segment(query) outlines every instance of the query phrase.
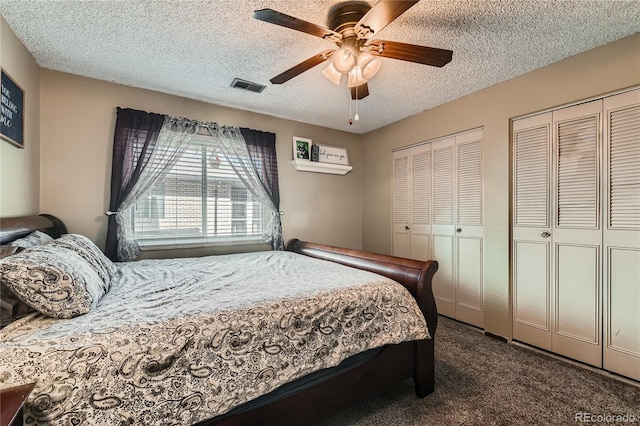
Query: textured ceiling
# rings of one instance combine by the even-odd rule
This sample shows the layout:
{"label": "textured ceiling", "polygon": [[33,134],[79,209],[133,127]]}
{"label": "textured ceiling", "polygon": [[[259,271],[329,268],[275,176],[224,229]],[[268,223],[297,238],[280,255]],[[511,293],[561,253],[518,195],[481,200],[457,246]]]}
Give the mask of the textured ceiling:
{"label": "textured ceiling", "polygon": [[[0,12],[40,66],[50,69],[177,95],[217,104],[361,134],[582,52],[640,31],[640,1],[630,0],[422,0],[381,31],[376,38],[453,50],[453,60],[441,69],[382,57],[382,69],[369,83],[370,96],[358,102],[360,120],[349,126],[350,100],[348,87],[334,85],[321,75],[321,64],[281,85],[271,85],[269,79],[298,63],[324,50],[336,47],[333,43],[310,35],[253,19],[253,10],[270,8],[326,27],[327,12],[337,1],[310,0],[124,1],[66,1],[0,0]],[[230,88],[235,77],[266,85],[261,94]]]}

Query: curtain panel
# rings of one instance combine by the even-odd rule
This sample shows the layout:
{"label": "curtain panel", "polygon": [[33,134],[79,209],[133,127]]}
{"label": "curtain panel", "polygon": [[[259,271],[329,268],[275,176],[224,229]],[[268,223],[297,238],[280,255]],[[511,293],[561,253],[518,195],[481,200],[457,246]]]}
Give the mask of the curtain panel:
{"label": "curtain panel", "polygon": [[279,188],[278,167],[276,151],[276,136],[274,133],[255,130],[247,128],[240,128],[240,131],[246,143],[248,152],[264,188],[275,208],[277,215],[271,219],[275,222],[272,226],[273,230],[273,238],[271,241],[272,249],[277,250],[284,250],[284,244],[280,214],[280,197]]}
{"label": "curtain panel", "polygon": [[[156,143],[161,129],[165,120],[165,115],[152,113],[130,109],[117,108],[117,115],[114,136],[111,182],[111,190],[109,208],[109,212],[117,212],[122,204],[136,184],[142,171],[146,167]],[[115,215],[109,215],[106,246],[105,254],[112,260],[117,261],[118,233]]]}
{"label": "curtain panel", "polygon": [[135,260],[140,253],[140,247],[134,235],[131,223],[130,209],[170,172],[190,144],[197,133],[200,124],[196,121],[180,118],[175,118],[166,116],[156,142],[148,160],[137,181],[132,187],[127,196],[122,202],[117,210],[116,219],[118,234],[118,243],[117,256],[119,261],[128,261]]}
{"label": "curtain panel", "polygon": [[[239,128],[228,126],[219,126],[214,123],[210,123],[207,127],[212,135],[220,144],[224,154],[236,174],[251,193],[261,204],[269,209],[270,213],[270,218],[267,224],[263,228],[263,239],[270,244],[273,250],[283,250],[284,246],[279,211],[272,199],[272,196],[266,188],[264,183],[258,171],[261,167],[256,167],[257,159],[255,163],[249,153],[248,145]],[[279,191],[275,191],[278,195],[279,199]]]}

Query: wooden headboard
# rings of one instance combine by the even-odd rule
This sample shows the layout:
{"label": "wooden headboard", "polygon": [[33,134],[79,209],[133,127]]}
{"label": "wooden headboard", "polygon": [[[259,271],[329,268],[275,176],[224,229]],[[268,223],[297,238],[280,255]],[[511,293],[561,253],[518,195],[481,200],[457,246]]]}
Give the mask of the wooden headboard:
{"label": "wooden headboard", "polygon": [[58,238],[67,231],[66,227],[61,220],[54,216],[46,214],[41,215],[10,218],[4,218],[0,219],[0,244],[4,244],[25,236],[37,230],[46,233],[54,238]]}

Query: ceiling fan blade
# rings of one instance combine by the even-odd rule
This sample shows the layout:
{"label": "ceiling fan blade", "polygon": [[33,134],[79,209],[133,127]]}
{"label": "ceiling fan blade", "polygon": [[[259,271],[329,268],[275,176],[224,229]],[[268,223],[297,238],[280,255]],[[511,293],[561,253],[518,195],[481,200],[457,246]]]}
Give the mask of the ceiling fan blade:
{"label": "ceiling fan blade", "polygon": [[352,101],[357,99],[359,100],[364,98],[368,96],[369,94],[368,86],[366,82],[356,87],[352,87],[350,88]]}
{"label": "ceiling fan blade", "polygon": [[378,56],[407,61],[439,67],[442,67],[451,61],[453,52],[449,50],[410,44],[383,40],[372,40],[368,45],[370,53]]}
{"label": "ceiling fan blade", "polygon": [[354,29],[359,38],[368,39],[379,32],[390,23],[419,1],[420,0],[380,0],[365,14],[355,26]]}
{"label": "ceiling fan blade", "polygon": [[300,63],[278,75],[269,80],[273,84],[281,84],[312,68],[317,65],[323,62],[331,57],[334,51],[333,49],[328,49]]}
{"label": "ceiling fan blade", "polygon": [[322,38],[328,39],[332,41],[339,41],[343,38],[340,34],[331,30],[309,22],[282,13],[271,9],[263,9],[254,11],[254,18],[266,22],[278,25],[303,32],[309,34]]}

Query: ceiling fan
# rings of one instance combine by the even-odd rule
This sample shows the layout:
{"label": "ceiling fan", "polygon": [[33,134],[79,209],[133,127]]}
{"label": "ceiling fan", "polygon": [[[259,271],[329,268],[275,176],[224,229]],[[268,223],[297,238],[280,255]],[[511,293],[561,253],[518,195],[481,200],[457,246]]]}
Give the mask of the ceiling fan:
{"label": "ceiling fan", "polygon": [[330,63],[322,72],[329,80],[340,85],[343,75],[347,75],[347,86],[351,89],[351,99],[361,99],[369,95],[367,81],[374,76],[381,66],[379,57],[395,59],[439,67],[443,66],[451,61],[453,52],[449,50],[378,39],[374,38],[381,30],[420,0],[379,0],[372,6],[362,1],[349,1],[338,3],[329,12],[327,21],[329,29],[270,9],[255,10],[254,15],[256,19],[307,33],[333,42],[337,45],[337,49],[329,49],[319,53],[270,79],[272,84],[281,84],[325,61],[331,59]]}

